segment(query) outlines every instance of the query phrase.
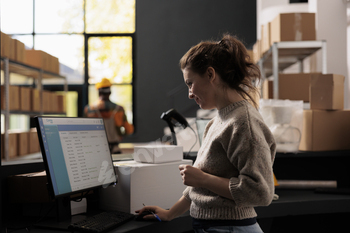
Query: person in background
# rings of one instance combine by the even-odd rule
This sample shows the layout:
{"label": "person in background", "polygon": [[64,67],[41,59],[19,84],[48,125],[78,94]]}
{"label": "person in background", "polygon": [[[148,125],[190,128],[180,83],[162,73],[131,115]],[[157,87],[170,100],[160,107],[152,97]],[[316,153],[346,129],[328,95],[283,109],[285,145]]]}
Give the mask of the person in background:
{"label": "person in background", "polygon": [[97,82],[95,86],[98,91],[99,95],[99,99],[92,104],[88,105],[84,108],[84,117],[99,117],[104,119],[107,135],[111,150],[111,153],[121,153],[120,149],[117,145],[122,141],[123,136],[132,134],[134,131],[133,125],[129,123],[125,114],[124,108],[121,106],[110,101],[111,88],[112,84],[107,78],[103,78],[98,84]]}
{"label": "person in background", "polygon": [[[194,232],[210,232],[261,233],[262,231],[256,220],[257,215],[254,209],[255,206],[267,206],[272,202],[274,195],[274,180],[272,167],[276,151],[276,144],[273,136],[257,109],[258,107],[253,97],[257,90],[252,81],[260,79],[260,72],[258,67],[250,61],[246,48],[236,37],[227,34],[219,41],[204,41],[193,47],[181,58],[180,65],[185,82],[189,89],[189,98],[194,100],[203,109],[218,109],[218,114],[207,125],[203,136],[202,145],[198,152],[194,165],[179,165],[179,172],[185,185],[187,185],[182,197],[168,210],[155,206],[146,206],[135,212],[141,214],[144,210],[152,211],[163,221],[169,221],[190,210]],[[154,219],[154,215],[145,215],[143,219]]]}

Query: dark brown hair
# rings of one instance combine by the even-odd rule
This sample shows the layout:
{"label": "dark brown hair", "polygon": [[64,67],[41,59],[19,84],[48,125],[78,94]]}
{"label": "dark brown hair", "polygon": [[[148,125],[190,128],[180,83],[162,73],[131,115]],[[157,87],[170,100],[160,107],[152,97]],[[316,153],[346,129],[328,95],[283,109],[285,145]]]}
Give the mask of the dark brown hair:
{"label": "dark brown hair", "polygon": [[180,60],[180,66],[181,70],[188,68],[197,73],[203,75],[209,67],[213,67],[227,86],[235,90],[245,99],[249,98],[257,109],[258,105],[252,96],[258,92],[258,88],[254,85],[255,81],[258,81],[262,78],[258,66],[251,62],[251,59],[248,54],[246,48],[241,41],[234,36],[227,34],[225,34],[220,42],[214,41],[204,41],[192,47]]}

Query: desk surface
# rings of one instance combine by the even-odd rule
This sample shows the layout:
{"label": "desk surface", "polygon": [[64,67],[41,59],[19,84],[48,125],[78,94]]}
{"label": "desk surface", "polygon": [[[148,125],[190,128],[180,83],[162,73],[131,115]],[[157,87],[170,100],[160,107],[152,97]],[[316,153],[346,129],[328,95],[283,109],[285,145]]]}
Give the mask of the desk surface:
{"label": "desk surface", "polygon": [[312,190],[290,190],[276,189],[275,193],[279,195],[279,200],[273,201],[271,205],[267,207],[257,207],[256,211],[258,215],[258,218],[263,218],[280,217],[294,215],[320,214],[329,213],[350,213],[350,195],[332,194],[322,194],[316,193]]}
{"label": "desk surface", "polygon": [[[279,200],[273,201],[271,205],[267,207],[257,207],[256,210],[259,219],[288,216],[292,216],[312,214],[322,214],[326,213],[330,214],[335,213],[350,213],[350,195],[328,194],[318,194],[311,190],[278,190],[277,188],[276,192],[279,196]],[[144,221],[135,221],[133,220],[109,232],[114,233],[119,233],[126,232],[130,233],[145,232],[165,232],[174,233],[190,231],[192,229],[191,222],[191,218],[188,214],[168,222]],[[30,232],[35,233],[51,232],[54,233],[58,232],[62,233],[62,231],[35,228]],[[15,232],[26,232],[24,229]]]}

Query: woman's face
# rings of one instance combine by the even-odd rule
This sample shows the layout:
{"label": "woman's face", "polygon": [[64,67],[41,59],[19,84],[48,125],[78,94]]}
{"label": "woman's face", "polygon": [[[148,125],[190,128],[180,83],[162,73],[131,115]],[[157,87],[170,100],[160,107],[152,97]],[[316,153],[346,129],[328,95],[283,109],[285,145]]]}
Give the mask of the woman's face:
{"label": "woman's face", "polygon": [[183,71],[184,81],[188,87],[189,89],[189,97],[190,99],[194,99],[199,106],[203,109],[211,109],[215,108],[214,93],[212,89],[212,85],[210,81],[210,76],[207,72],[203,75],[200,75],[192,71],[191,69],[185,68]]}

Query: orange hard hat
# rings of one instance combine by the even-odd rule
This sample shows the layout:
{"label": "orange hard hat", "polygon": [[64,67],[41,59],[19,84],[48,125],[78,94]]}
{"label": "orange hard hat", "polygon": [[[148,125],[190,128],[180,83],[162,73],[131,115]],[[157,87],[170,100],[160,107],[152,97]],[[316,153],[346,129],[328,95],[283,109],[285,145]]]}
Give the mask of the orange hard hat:
{"label": "orange hard hat", "polygon": [[110,81],[106,78],[104,78],[100,81],[102,82],[96,83],[95,88],[96,86],[96,90],[97,89],[108,87],[111,87],[112,85]]}

